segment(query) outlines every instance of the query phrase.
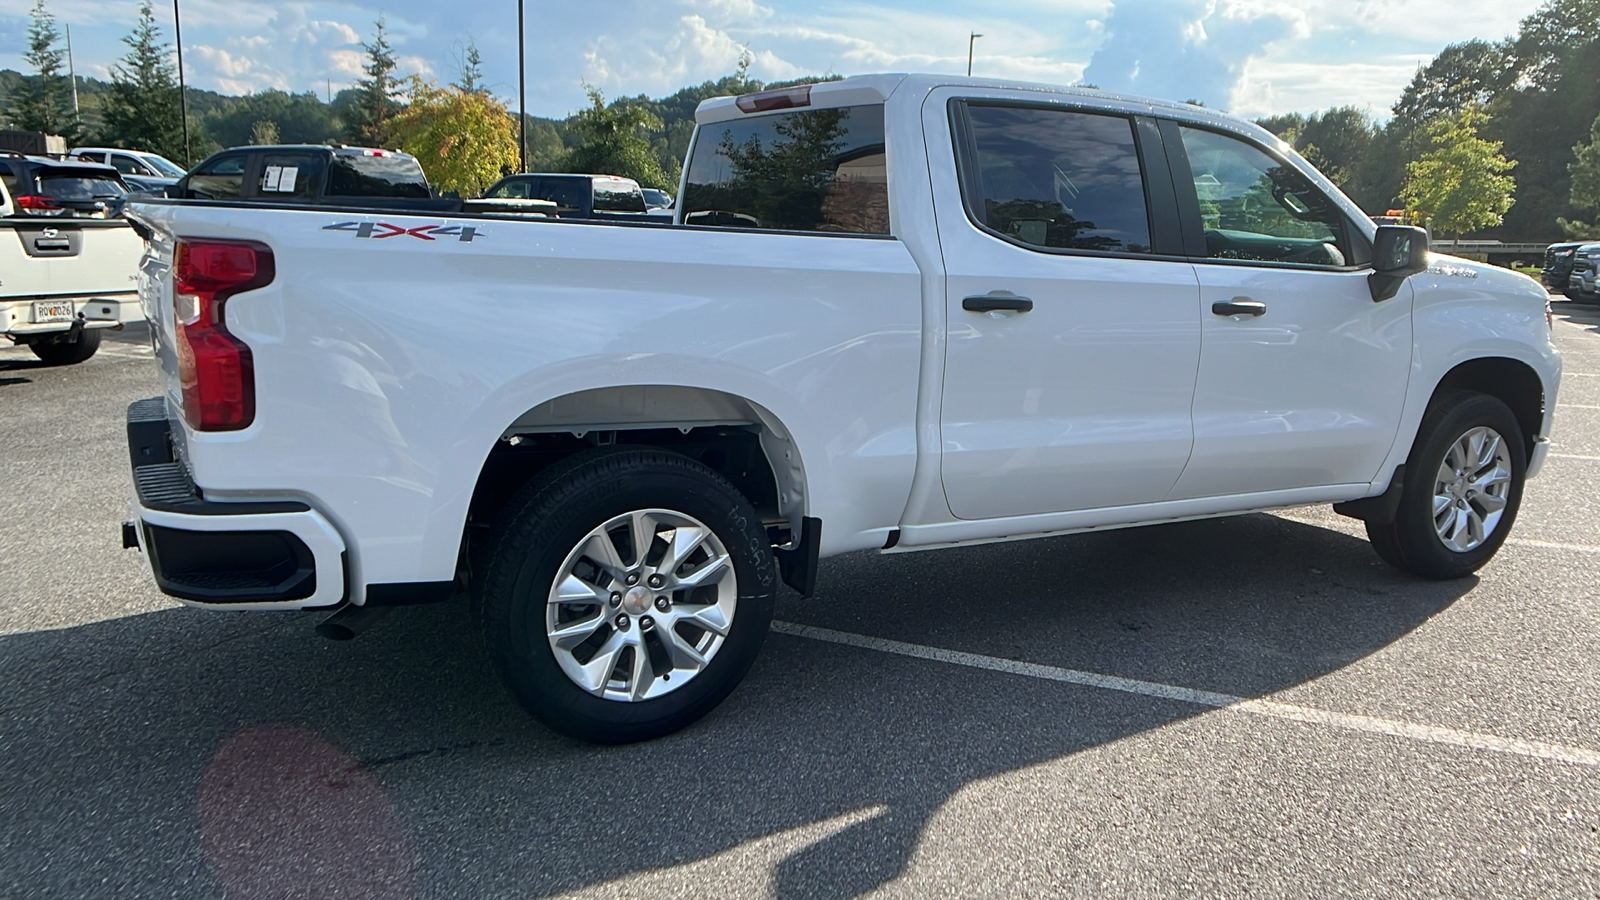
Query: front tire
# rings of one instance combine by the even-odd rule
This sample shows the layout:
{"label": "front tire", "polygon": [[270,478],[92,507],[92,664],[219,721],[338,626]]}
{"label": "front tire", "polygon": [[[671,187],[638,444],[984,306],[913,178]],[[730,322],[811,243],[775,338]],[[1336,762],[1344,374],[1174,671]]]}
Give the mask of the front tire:
{"label": "front tire", "polygon": [[1491,559],[1506,539],[1519,509],[1526,469],[1526,449],[1519,424],[1510,409],[1496,397],[1468,392],[1453,392],[1437,398],[1422,422],[1417,441],[1408,459],[1400,503],[1393,523],[1366,523],[1367,534],[1380,558],[1400,569],[1426,578],[1443,580],[1463,577],[1476,571]]}
{"label": "front tire", "polygon": [[692,459],[651,448],[586,452],[553,467],[519,492],[507,505],[493,538],[479,598],[486,645],[513,697],[544,723],[562,734],[597,743],[626,743],[659,737],[689,725],[715,708],[738,684],[756,658],[771,621],[778,577],[766,532],[749,503],[724,477]]}
{"label": "front tire", "polygon": [[68,365],[80,363],[92,357],[98,350],[101,340],[101,331],[82,329],[74,341],[59,337],[42,339],[29,344],[30,350],[42,361],[48,365]]}

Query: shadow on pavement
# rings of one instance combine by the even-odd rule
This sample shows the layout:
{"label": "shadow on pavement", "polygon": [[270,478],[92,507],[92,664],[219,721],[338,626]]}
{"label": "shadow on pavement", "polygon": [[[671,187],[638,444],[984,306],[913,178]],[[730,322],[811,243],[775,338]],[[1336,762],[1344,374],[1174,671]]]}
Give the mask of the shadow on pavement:
{"label": "shadow on pavement", "polygon": [[[774,634],[746,683],[705,722],[664,740],[621,748],[592,748],[556,737],[525,717],[490,674],[463,603],[402,610],[350,645],[314,638],[314,613],[230,614],[173,609],[60,630],[0,636],[0,896],[546,896],[706,859],[747,842],[876,808],[776,861],[776,890],[781,897],[848,897],[897,877],[907,864],[927,821],[956,792],[975,781],[1098,746],[1204,712],[1181,703],[1020,678]],[[1472,588],[1474,579],[1442,584],[1410,580],[1380,565],[1364,542],[1333,531],[1262,515],[924,554],[858,555],[826,562],[819,597],[781,599],[778,618],[862,634],[1249,696],[1279,691],[1341,668],[1400,638]]]}

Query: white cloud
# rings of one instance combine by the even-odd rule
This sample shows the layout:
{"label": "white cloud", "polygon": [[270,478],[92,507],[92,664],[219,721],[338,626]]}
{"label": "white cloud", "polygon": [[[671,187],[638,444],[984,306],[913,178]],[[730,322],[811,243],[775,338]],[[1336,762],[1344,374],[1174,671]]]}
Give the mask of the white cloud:
{"label": "white cloud", "polygon": [[[1008,0],[1004,3],[955,0],[607,0],[602,4],[528,3],[529,111],[556,116],[584,104],[579,78],[587,78],[611,95],[661,94],[733,72],[742,45],[753,52],[752,75],[769,81],[809,74],[903,71],[964,72],[969,32],[983,32],[974,49],[976,73],[1023,80],[1069,82],[1082,78],[1106,86],[1181,99],[1192,97],[1252,115],[1354,102],[1385,110],[1398,96],[1418,60],[1426,61],[1451,41],[1506,37],[1542,0]],[[485,78],[494,89],[514,98],[517,81],[515,7],[509,4],[442,4],[434,0],[288,0],[249,4],[228,0],[181,0],[190,83],[228,91],[277,87],[300,90],[347,87],[359,74],[361,47],[381,9],[402,67],[453,77],[452,48],[474,35],[483,54]],[[77,70],[101,77],[127,49],[120,42],[138,14],[135,0],[48,0],[52,13],[72,27]],[[29,0],[0,0],[0,67],[20,68]],[[171,4],[161,0],[154,9],[165,39],[172,40]]]}

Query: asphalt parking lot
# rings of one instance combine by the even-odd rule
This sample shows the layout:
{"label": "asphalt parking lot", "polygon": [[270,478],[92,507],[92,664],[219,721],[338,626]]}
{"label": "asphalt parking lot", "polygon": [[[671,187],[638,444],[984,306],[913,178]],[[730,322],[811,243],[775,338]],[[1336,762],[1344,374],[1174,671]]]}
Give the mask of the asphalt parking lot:
{"label": "asphalt parking lot", "polygon": [[777,627],[746,683],[709,719],[666,740],[601,749],[559,738],[527,718],[492,677],[461,603],[397,611],[351,644],[316,637],[317,614],[195,612],[163,598],[118,535],[129,488],[122,424],[125,405],[158,389],[141,328],[116,336],[82,366],[45,369],[24,349],[0,349],[0,889],[0,897],[422,897],[1274,896],[1596,897],[1600,879],[1600,308],[1557,305],[1556,337],[1566,359],[1553,458],[1529,487],[1512,541],[1479,576],[1448,584],[1414,580],[1380,564],[1356,523],[1321,508],[933,553],[828,560],[815,598],[781,597]]}

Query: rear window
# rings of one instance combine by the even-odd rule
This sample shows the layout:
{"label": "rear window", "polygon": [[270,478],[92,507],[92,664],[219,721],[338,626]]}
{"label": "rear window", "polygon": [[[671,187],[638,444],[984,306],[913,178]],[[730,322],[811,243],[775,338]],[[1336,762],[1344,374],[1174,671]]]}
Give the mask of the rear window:
{"label": "rear window", "polygon": [[799,231],[868,234],[889,234],[888,192],[882,105],[874,105],[770,114],[708,125],[700,129],[689,163],[685,189],[680,200],[684,224]]}
{"label": "rear window", "polygon": [[332,164],[327,192],[329,196],[423,198],[429,198],[431,193],[421,166],[414,158],[394,156],[336,155]]}
{"label": "rear window", "polygon": [[607,182],[595,181],[593,185],[593,206],[596,211],[623,212],[646,212],[647,207],[640,189],[637,185],[618,182]]}
{"label": "rear window", "polygon": [[45,169],[39,172],[40,193],[45,196],[62,200],[91,200],[123,197],[127,192],[125,186],[118,180],[106,177],[90,176],[58,170]]}

